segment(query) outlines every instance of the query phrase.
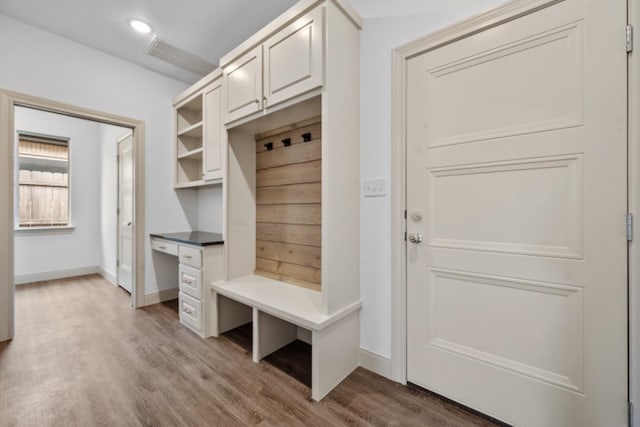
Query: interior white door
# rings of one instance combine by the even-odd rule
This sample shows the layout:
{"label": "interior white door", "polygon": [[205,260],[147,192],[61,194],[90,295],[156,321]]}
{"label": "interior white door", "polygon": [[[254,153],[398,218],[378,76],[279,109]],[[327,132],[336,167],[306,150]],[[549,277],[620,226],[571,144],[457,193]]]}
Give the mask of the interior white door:
{"label": "interior white door", "polygon": [[625,46],[626,0],[563,0],[408,60],[407,68],[407,283],[407,380],[517,426],[621,426],[627,423],[627,248],[625,233],[627,201],[627,56]]}
{"label": "interior white door", "polygon": [[132,135],[131,134],[118,140],[118,205],[119,209],[118,222],[118,284],[130,293],[132,292],[133,276],[133,203],[133,142]]}

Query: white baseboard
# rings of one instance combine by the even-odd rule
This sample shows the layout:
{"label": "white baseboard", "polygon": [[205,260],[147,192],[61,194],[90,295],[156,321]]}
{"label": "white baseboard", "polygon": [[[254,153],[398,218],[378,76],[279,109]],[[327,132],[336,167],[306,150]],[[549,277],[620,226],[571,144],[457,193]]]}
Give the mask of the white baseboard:
{"label": "white baseboard", "polygon": [[172,300],[178,298],[178,292],[179,292],[178,288],[164,290],[153,293],[145,294],[144,303],[145,306],[156,304],[163,302]]}
{"label": "white baseboard", "polygon": [[107,269],[103,266],[99,266],[99,270],[98,272],[104,279],[112,284],[117,286],[117,279],[115,273]]}
{"label": "white baseboard", "polygon": [[99,266],[84,266],[86,267],[81,267],[49,271],[44,272],[15,275],[14,280],[14,285],[19,285],[36,282],[52,280],[99,273],[100,271]]}
{"label": "white baseboard", "polygon": [[391,379],[391,360],[389,359],[361,348],[360,351],[360,366],[371,371],[380,375],[386,378]]}

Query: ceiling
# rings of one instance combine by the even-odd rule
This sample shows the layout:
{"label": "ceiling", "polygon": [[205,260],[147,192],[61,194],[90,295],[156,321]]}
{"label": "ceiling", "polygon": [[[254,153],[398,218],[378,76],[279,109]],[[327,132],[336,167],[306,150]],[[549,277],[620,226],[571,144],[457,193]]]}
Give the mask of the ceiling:
{"label": "ceiling", "polygon": [[[215,65],[221,57],[294,4],[296,0],[46,0],[0,0],[0,13],[121,58],[189,84],[199,80],[199,76],[146,54],[145,50],[154,36],[137,34],[128,27],[127,19],[138,18],[149,23],[160,38],[174,46],[198,56]],[[364,19],[410,15],[436,15],[454,11],[473,11],[483,5],[504,2],[503,0],[348,0]]]}
{"label": "ceiling", "polygon": [[135,33],[128,27],[127,20],[131,18],[143,19],[152,25],[155,33],[170,44],[194,54],[216,65],[221,57],[294,4],[297,0],[107,0],[103,1],[87,0],[0,0],[0,14],[19,20],[72,40],[92,47],[187,83],[193,83],[201,77],[148,55],[144,52],[153,36]]}

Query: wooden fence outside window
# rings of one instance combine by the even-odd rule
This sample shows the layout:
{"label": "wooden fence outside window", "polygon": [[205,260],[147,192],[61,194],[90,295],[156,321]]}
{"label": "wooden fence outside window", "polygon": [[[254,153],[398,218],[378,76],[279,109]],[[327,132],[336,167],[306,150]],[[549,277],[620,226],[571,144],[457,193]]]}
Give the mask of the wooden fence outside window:
{"label": "wooden fence outside window", "polygon": [[18,178],[19,189],[18,194],[19,220],[18,224],[19,228],[38,227],[56,227],[69,226],[69,140],[38,137],[24,134],[20,134],[18,148],[19,173]]}

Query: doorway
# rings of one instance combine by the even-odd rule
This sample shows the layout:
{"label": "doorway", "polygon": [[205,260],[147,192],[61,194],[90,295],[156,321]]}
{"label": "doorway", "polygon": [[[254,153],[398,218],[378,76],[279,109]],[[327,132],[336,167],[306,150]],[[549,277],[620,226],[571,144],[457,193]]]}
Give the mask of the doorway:
{"label": "doorway", "polygon": [[600,4],[582,0],[528,2],[518,1],[396,51],[396,122],[403,158],[396,158],[396,170],[406,172],[405,199],[407,240],[399,250],[406,287],[395,296],[396,324],[404,322],[406,333],[406,380],[514,425],[622,425],[627,423],[628,379],[627,291],[628,245],[623,226],[627,208],[627,53],[621,34],[627,23],[627,2],[620,0]]}
{"label": "doorway", "polygon": [[[0,158],[0,203],[2,209],[0,213],[0,341],[11,339],[14,334],[14,233],[15,218],[13,190],[15,182],[14,146],[15,130],[14,124],[16,107],[24,107],[132,129],[132,164],[133,176],[132,238],[133,242],[132,261],[132,306],[137,307],[144,306],[144,141],[144,123],[137,120],[86,109],[79,107],[8,91],[0,91],[0,150],[4,153]],[[114,227],[112,236],[116,241],[116,231]]]}

